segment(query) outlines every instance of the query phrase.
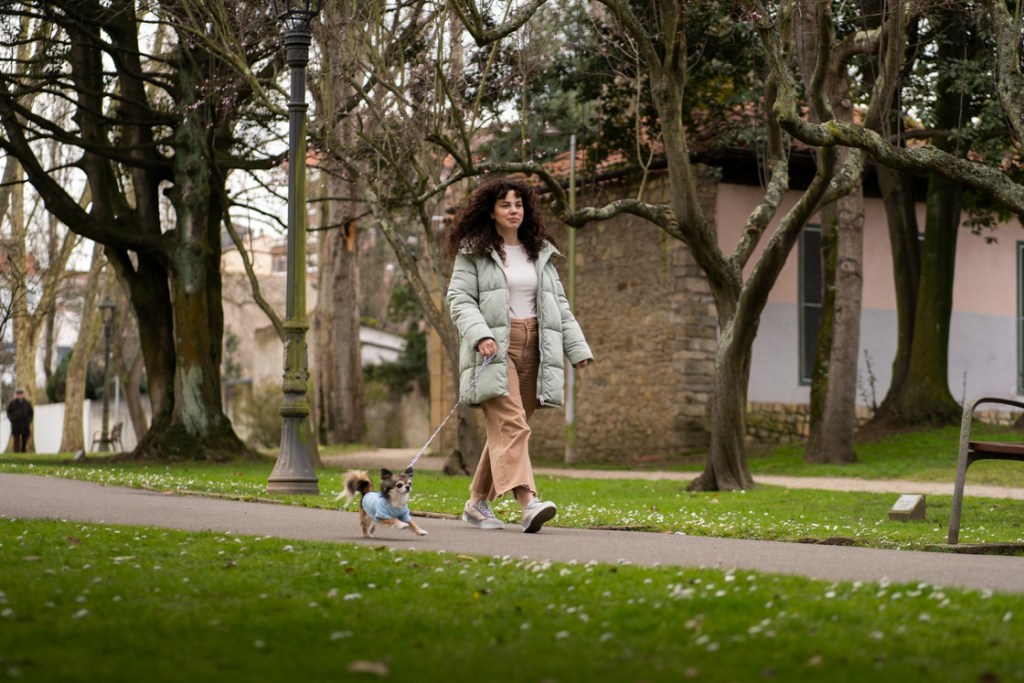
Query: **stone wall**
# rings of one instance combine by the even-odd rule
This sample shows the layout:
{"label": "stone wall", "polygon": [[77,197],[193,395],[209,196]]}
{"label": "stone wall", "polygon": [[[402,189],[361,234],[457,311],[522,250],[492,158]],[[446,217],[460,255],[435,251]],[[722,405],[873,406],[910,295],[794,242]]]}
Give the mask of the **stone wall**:
{"label": "stone wall", "polygon": [[[713,378],[717,331],[713,301],[705,280],[684,245],[642,218],[624,214],[608,221],[589,224],[576,233],[576,314],[595,356],[595,363],[577,375],[577,458],[583,462],[628,462],[647,457],[669,457],[708,446],[707,411]],[[561,459],[564,453],[565,417],[564,410],[539,410],[532,422],[531,450],[539,457]],[[579,200],[577,205],[600,205],[618,198],[636,196],[636,187],[625,184],[610,184]],[[650,178],[644,200],[657,203],[669,201],[665,177]],[[546,221],[565,254],[568,241],[567,228],[553,218]],[[716,185],[709,181],[701,192],[707,216],[713,216]],[[556,259],[563,281],[567,286],[566,261]]]}
{"label": "stone wall", "polygon": [[751,443],[764,444],[779,444],[805,440],[809,432],[809,420],[808,405],[801,404],[766,403],[748,402],[746,415],[747,427],[747,441]]}
{"label": "stone wall", "polygon": [[1002,426],[1010,426],[1017,425],[1022,417],[1022,413],[1018,411],[981,410],[975,411],[974,416],[976,420],[988,424]]}
{"label": "stone wall", "polygon": [[[766,402],[748,402],[746,414],[747,426],[747,442],[762,444],[776,444],[805,441],[809,433],[809,406],[805,404],[771,403]],[[872,415],[871,409],[859,404],[856,408],[857,427],[863,425]]]}
{"label": "stone wall", "polygon": [[[748,402],[746,414],[747,426],[747,439],[748,443],[767,444],[778,444],[805,441],[809,433],[809,406],[805,404],[771,403],[766,402]],[[1017,424],[1023,413],[994,410],[975,411],[975,421],[998,426],[1011,426]],[[868,406],[857,405],[857,427],[864,425],[872,416],[872,410]]]}

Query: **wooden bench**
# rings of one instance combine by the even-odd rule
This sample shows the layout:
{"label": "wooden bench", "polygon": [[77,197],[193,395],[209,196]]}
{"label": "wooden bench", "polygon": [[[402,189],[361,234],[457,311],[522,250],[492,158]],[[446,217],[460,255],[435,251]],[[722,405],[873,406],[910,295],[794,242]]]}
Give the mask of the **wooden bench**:
{"label": "wooden bench", "polygon": [[[100,450],[115,450],[112,446],[117,445],[117,451],[122,451],[123,449],[121,438],[123,423],[119,422],[113,425],[108,436],[105,439],[102,431],[95,433],[92,443],[92,450],[96,450],[97,443],[101,445]],[[105,443],[109,448],[105,449],[101,448]]]}
{"label": "wooden bench", "polygon": [[992,403],[1015,407],[1024,410],[1024,402],[1012,399],[992,397],[979,397],[964,405],[961,427],[957,472],[952,503],[947,541],[949,545],[958,545],[964,491],[967,468],[976,461],[990,459],[1024,462],[1024,443],[1016,442],[983,442],[970,440],[970,433],[975,410],[981,404]]}

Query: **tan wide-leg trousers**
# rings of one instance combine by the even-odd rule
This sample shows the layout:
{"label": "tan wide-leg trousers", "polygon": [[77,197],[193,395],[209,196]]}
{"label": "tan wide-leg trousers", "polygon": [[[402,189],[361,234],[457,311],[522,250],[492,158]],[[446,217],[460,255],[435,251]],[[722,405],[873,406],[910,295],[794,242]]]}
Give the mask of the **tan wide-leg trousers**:
{"label": "tan wide-leg trousers", "polygon": [[537,318],[510,320],[510,344],[507,356],[509,368],[509,396],[492,398],[482,403],[487,439],[470,488],[470,492],[487,500],[494,500],[516,487],[525,486],[536,495],[536,487],[528,447],[531,430],[527,423],[537,407],[537,380],[539,368],[539,351]]}

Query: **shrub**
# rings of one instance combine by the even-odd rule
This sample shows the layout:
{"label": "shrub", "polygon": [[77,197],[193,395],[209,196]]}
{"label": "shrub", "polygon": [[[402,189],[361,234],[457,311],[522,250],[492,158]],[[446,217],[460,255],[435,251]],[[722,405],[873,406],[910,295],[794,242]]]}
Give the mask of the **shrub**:
{"label": "shrub", "polygon": [[250,391],[240,393],[232,407],[233,422],[240,435],[252,449],[276,447],[281,442],[282,418],[279,411],[283,398],[280,385],[269,383],[263,383],[252,387]]}

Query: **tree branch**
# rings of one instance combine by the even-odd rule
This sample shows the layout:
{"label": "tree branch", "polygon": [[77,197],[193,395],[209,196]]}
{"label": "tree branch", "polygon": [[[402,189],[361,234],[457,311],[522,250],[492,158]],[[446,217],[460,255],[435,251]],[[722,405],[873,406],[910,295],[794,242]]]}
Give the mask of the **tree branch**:
{"label": "tree branch", "polygon": [[478,46],[482,47],[501,40],[521,28],[547,0],[532,0],[518,9],[497,27],[489,29],[485,28],[485,23],[473,0],[452,0],[451,4]]}
{"label": "tree branch", "polygon": [[223,223],[237,249],[247,275],[255,302],[271,322],[279,338],[283,341],[285,337],[284,325],[280,317],[270,304],[265,299],[262,294],[258,278],[253,269],[251,260],[243,242],[233,223],[229,210],[230,203],[226,193],[222,191],[222,202],[224,206]]}
{"label": "tree branch", "polygon": [[958,182],[984,193],[1016,214],[1024,216],[1024,188],[1000,171],[984,164],[964,159],[930,146],[909,149],[893,146],[877,133],[852,124],[832,121],[821,124],[811,124],[794,117],[783,118],[783,127],[795,137],[808,144],[826,147],[841,145],[862,149],[879,162],[897,170],[930,173]]}

